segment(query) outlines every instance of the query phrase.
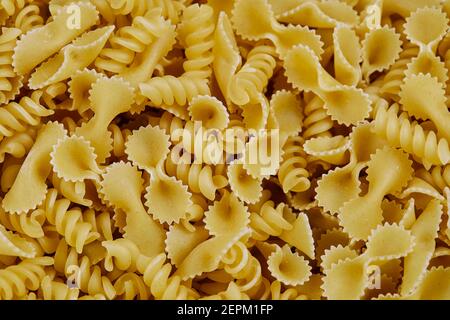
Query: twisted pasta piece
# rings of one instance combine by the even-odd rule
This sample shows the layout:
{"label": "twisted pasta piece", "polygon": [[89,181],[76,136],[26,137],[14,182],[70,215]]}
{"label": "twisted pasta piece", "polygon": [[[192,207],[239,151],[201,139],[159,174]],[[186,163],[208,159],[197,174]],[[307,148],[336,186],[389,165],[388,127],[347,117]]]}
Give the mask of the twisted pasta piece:
{"label": "twisted pasta piece", "polygon": [[183,64],[183,68],[185,72],[183,75],[188,77],[209,78],[211,74],[211,65],[214,59],[212,51],[214,44],[214,35],[215,25],[213,9],[208,5],[202,5],[194,4],[183,10],[183,19],[178,29],[180,40],[185,43],[185,54],[187,59]]}
{"label": "twisted pasta piece", "polygon": [[28,153],[32,146],[35,140],[36,136],[36,130],[33,128],[29,128],[24,132],[19,132],[11,136],[4,139],[0,142],[0,164],[5,160],[5,155],[10,155],[16,158],[22,158]]}
{"label": "twisted pasta piece", "polygon": [[144,282],[150,289],[151,294],[157,299],[186,299],[190,297],[196,296],[196,293],[182,284],[179,276],[169,276],[172,272],[172,267],[170,263],[166,263],[167,258],[165,252],[151,258],[139,253],[137,246],[129,240],[123,238],[112,241],[105,241],[101,244],[107,249],[107,256],[105,260],[105,267],[107,270],[112,268],[113,264],[111,260],[115,259],[115,264],[120,270],[137,271],[141,274]]}
{"label": "twisted pasta piece", "polygon": [[0,223],[8,229],[28,236],[32,238],[37,238],[45,236],[42,227],[45,221],[45,213],[41,210],[35,210],[29,214],[12,214],[5,212],[0,206]]}
{"label": "twisted pasta piece", "polygon": [[67,85],[63,82],[59,82],[50,85],[43,89],[36,91],[42,94],[41,95],[39,102],[44,106],[52,110],[58,109],[71,110],[72,108],[72,101],[69,95],[68,89]]}
{"label": "twisted pasta piece", "polygon": [[270,201],[264,201],[258,212],[250,212],[250,226],[252,229],[252,238],[259,241],[263,241],[267,240],[270,236],[274,236],[278,237],[282,234],[284,230],[292,230],[292,224],[283,216],[284,204],[280,204],[276,207],[273,201],[269,200]]}
{"label": "twisted pasta piece", "polygon": [[19,29],[24,33],[25,33],[32,29],[43,25],[44,21],[43,17],[40,14],[40,10],[38,6],[34,4],[31,4],[26,6],[18,12],[14,22],[14,26]]}
{"label": "twisted pasta piece", "polygon": [[88,257],[87,256],[83,256],[80,263],[77,276],[79,276],[77,280],[80,283],[77,283],[81,291],[93,296],[100,294],[107,298],[107,299],[112,300],[116,295],[116,291],[114,286],[111,281],[108,277],[102,275],[100,266],[96,265],[92,265]]}
{"label": "twisted pasta piece", "polygon": [[137,298],[141,300],[148,300],[150,295],[149,294],[148,289],[141,276],[131,272],[127,272],[122,275],[115,281],[114,285],[114,289],[116,290],[118,297],[127,300],[133,300]]}
{"label": "twisted pasta piece", "polygon": [[113,235],[114,228],[111,222],[111,214],[107,211],[100,212],[96,212],[92,209],[88,209],[83,212],[83,221],[90,223],[92,227],[92,232],[97,232],[100,236],[99,240],[113,240]]}
{"label": "twisted pasta piece", "polygon": [[174,104],[183,105],[187,104],[194,97],[198,95],[210,95],[210,89],[208,85],[208,81],[206,79],[194,78],[182,76],[177,78],[169,75],[168,76],[158,77],[154,77],[146,82],[139,85],[141,94],[150,100],[151,105],[156,106],[166,105],[169,106]]}
{"label": "twisted pasta piece", "polygon": [[270,299],[275,300],[307,300],[307,296],[303,294],[301,294],[294,288],[288,288],[283,291],[282,290],[282,285],[280,281],[276,280],[270,284]]}
{"label": "twisted pasta piece", "polygon": [[58,199],[58,192],[54,189],[49,189],[43,206],[48,222],[56,227],[56,231],[65,237],[66,242],[71,246],[75,247],[78,253],[81,253],[85,245],[95,240],[99,237],[98,233],[92,231],[92,226],[89,222],[84,222],[82,218],[82,213],[80,209],[74,208],[69,210],[70,202],[69,200],[64,198]]}
{"label": "twisted pasta piece", "polygon": [[426,168],[430,168],[433,165],[446,165],[450,160],[450,150],[447,141],[443,138],[438,140],[434,131],[426,131],[416,122],[410,122],[405,112],[397,117],[398,107],[396,104],[387,109],[382,107],[378,109],[373,122],[374,126],[373,128],[376,133],[387,139],[390,144],[396,147],[400,147],[405,151],[417,157],[417,160],[423,163]]}
{"label": "twisted pasta piece", "polygon": [[[109,39],[110,48],[103,48],[95,62],[95,66],[99,69],[114,73],[120,73],[124,71],[132,64],[135,59],[136,54],[144,52],[147,47],[159,36],[160,26],[164,20],[156,18],[150,14],[146,16],[137,16],[134,18],[131,26],[125,26],[119,29],[114,36]],[[142,4],[146,1],[141,0]],[[133,1],[125,0],[131,2]]]}
{"label": "twisted pasta piece", "polygon": [[283,159],[278,172],[278,178],[282,186],[284,192],[286,193],[290,191],[299,192],[306,191],[310,186],[310,182],[308,178],[309,174],[308,170],[305,169],[307,165],[306,154],[305,154],[302,146],[303,142],[303,138],[298,136],[291,137],[290,136],[283,147]]}
{"label": "twisted pasta piece", "polygon": [[125,144],[127,137],[131,134],[131,130],[127,129],[120,129],[120,127],[113,123],[109,125],[108,129],[112,134],[113,144],[113,148],[112,152],[115,157],[118,158],[125,156]]}
{"label": "twisted pasta piece", "polygon": [[0,139],[11,136],[16,132],[22,132],[27,129],[26,125],[35,126],[40,125],[40,118],[53,114],[53,110],[49,110],[39,103],[40,98],[42,93],[39,91],[35,91],[31,94],[31,98],[27,96],[21,98],[20,102],[11,102],[8,104],[0,107]]}
{"label": "twisted pasta piece", "polygon": [[[12,64],[12,59],[16,42],[21,33],[21,30],[16,28],[2,28],[2,33],[0,36],[0,103],[7,103],[17,95],[22,84],[22,76],[17,75],[14,71]],[[1,19],[1,13],[0,15],[0,21]]]}
{"label": "twisted pasta piece", "polygon": [[329,115],[328,116],[324,107],[324,102],[318,96],[314,95],[311,99],[306,99],[306,104],[304,107],[304,111],[305,117],[303,121],[304,130],[302,134],[304,139],[308,139],[314,137],[329,137],[332,135],[329,131],[333,126],[333,121]]}
{"label": "twisted pasta piece", "polygon": [[20,298],[26,296],[29,290],[34,291],[40,287],[40,282],[46,275],[44,267],[53,263],[53,259],[49,257],[42,257],[38,258],[25,260],[16,265],[10,266],[4,269],[0,270],[0,298],[3,299],[8,300]]}
{"label": "twisted pasta piece", "polygon": [[391,67],[387,72],[383,78],[383,82],[380,91],[383,97],[393,99],[394,101],[399,100],[400,87],[402,84],[405,77],[405,72],[408,68],[408,64],[418,55],[419,51],[419,47],[409,42],[408,41],[399,55],[399,58]]}
{"label": "twisted pasta piece", "polygon": [[441,191],[443,193],[445,188],[450,186],[450,165],[442,166],[435,166],[428,171],[424,169],[420,169],[416,172],[416,176],[417,176],[429,183],[434,187]]}
{"label": "twisted pasta piece", "polygon": [[268,83],[268,80],[272,77],[276,64],[275,55],[276,57],[275,49],[273,46],[261,45],[253,48],[248,54],[246,63],[243,66],[231,79],[229,93],[231,101],[238,105],[244,105],[255,99],[258,94],[263,92]]}
{"label": "twisted pasta piece", "polygon": [[210,200],[214,200],[216,195],[216,191],[225,187],[228,183],[227,177],[217,172],[213,172],[213,167],[209,165],[198,164],[178,163],[176,162],[180,162],[173,159],[177,157],[175,148],[174,147],[165,162],[165,170],[168,175],[176,177],[189,187],[190,191],[194,193],[200,193]]}
{"label": "twisted pasta piece", "polygon": [[66,284],[61,281],[52,280],[50,276],[46,275],[42,280],[38,293],[38,298],[45,300],[77,300],[79,295],[79,289],[75,288],[71,288]]}
{"label": "twisted pasta piece", "polygon": [[32,2],[34,0],[3,0],[2,2],[1,0],[0,13],[0,24],[2,24],[3,25],[8,18],[11,17],[28,4]]}
{"label": "twisted pasta piece", "polygon": [[178,1],[168,0],[106,0],[115,15],[126,15],[131,14],[131,17],[142,16],[152,8],[159,8],[163,17],[171,20],[173,24],[177,24],[179,20],[179,16],[180,12],[184,7],[182,3]]}
{"label": "twisted pasta piece", "polygon": [[266,299],[270,293],[266,289],[267,283],[263,279],[261,272],[261,266],[259,262],[249,251],[242,241],[238,241],[229,249],[222,259],[222,263],[224,264],[224,270],[236,279],[236,283],[240,290],[248,295],[251,299],[255,299],[257,297],[260,299]]}

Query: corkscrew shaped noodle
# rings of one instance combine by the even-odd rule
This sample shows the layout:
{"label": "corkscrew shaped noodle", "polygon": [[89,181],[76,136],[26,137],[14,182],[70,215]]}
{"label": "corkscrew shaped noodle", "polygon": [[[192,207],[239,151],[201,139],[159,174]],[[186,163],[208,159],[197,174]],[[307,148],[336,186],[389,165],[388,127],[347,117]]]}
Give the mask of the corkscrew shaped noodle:
{"label": "corkscrew shaped noodle", "polygon": [[45,266],[53,265],[53,258],[49,257],[40,257],[33,259],[27,259],[19,263],[20,264],[10,266],[4,269],[0,270],[0,296],[2,299],[9,300],[25,297],[28,291],[34,291],[38,289],[41,281],[46,275]]}
{"label": "corkscrew shaped noodle", "polygon": [[[274,43],[277,52],[280,57],[284,57],[289,49],[296,45],[301,44],[311,48],[315,55],[319,57],[323,53],[322,44],[319,37],[314,32],[306,27],[294,26],[293,25],[285,26],[276,21],[274,14],[269,3],[265,0],[236,0],[232,13],[232,21],[237,33],[245,39],[255,41],[264,39],[268,39]],[[257,24],[248,23],[254,21],[257,20]],[[253,8],[258,8],[257,13]]]}
{"label": "corkscrew shaped noodle", "polygon": [[389,108],[379,108],[376,113],[373,123],[373,130],[382,137],[386,139],[393,146],[402,148],[405,151],[417,157],[416,159],[424,164],[425,168],[429,169],[433,165],[446,165],[450,160],[450,151],[447,140],[443,138],[438,139],[433,131],[425,131],[419,123],[415,122],[410,122],[405,114],[397,115],[398,111],[398,105],[394,105]]}
{"label": "corkscrew shaped noodle", "polygon": [[45,215],[49,223],[55,226],[58,233],[64,236],[67,243],[76,248],[77,253],[82,253],[84,245],[91,243],[99,237],[99,234],[91,231],[93,227],[88,223],[83,221],[82,212],[79,208],[73,208],[69,209],[70,203],[69,199],[62,198],[58,199],[58,192],[54,189],[49,189],[43,205],[41,209],[45,211]]}
{"label": "corkscrew shaped noodle", "polygon": [[25,96],[18,102],[13,101],[0,107],[0,140],[4,137],[10,137],[17,132],[24,132],[27,128],[27,126],[37,126],[40,122],[40,118],[51,115],[55,112],[46,108],[39,101],[43,93],[39,91],[34,91],[30,97]]}
{"label": "corkscrew shaped noodle", "polygon": [[274,47],[265,45],[255,46],[248,54],[246,62],[238,72],[232,76],[227,91],[232,102],[238,105],[244,105],[249,103],[256,98],[259,93],[263,93],[271,77],[276,66],[276,62],[275,58],[276,55]]}
{"label": "corkscrew shaped noodle", "polygon": [[185,49],[186,61],[183,62],[184,76],[203,78],[209,78],[211,74],[211,65],[214,59],[212,51],[214,44],[214,40],[215,22],[212,8],[208,5],[202,5],[194,4],[187,7],[183,12],[182,20],[177,30],[180,42],[184,44]]}
{"label": "corkscrew shaped noodle", "polygon": [[0,143],[0,163],[4,162],[6,155],[10,155],[16,158],[23,158],[29,151],[33,145],[36,137],[36,130],[33,128],[29,128],[24,132],[20,132],[13,135],[4,139]]}

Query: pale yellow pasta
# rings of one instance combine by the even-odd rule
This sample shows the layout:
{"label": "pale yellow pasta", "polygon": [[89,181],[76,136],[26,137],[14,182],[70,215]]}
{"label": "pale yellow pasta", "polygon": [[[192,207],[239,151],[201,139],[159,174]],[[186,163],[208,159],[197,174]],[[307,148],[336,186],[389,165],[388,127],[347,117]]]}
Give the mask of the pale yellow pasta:
{"label": "pale yellow pasta", "polygon": [[450,137],[449,124],[450,72],[450,0],[0,0],[0,299],[41,300],[154,300],[167,299],[340,300],[345,299],[388,300],[450,299]]}

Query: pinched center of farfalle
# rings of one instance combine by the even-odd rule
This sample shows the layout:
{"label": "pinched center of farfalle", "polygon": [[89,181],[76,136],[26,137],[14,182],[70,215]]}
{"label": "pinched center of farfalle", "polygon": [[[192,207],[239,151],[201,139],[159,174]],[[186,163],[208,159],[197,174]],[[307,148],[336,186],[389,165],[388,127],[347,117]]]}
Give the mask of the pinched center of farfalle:
{"label": "pinched center of farfalle", "polygon": [[141,194],[144,188],[143,184],[144,182],[139,171],[135,167],[128,163],[118,162],[108,166],[102,176],[99,193],[103,200],[114,207],[123,210],[126,215],[126,225],[124,228],[125,232],[124,237],[132,241],[138,246],[142,253],[151,256],[163,252],[164,248],[164,230],[162,226],[151,218],[147,213],[141,201]]}
{"label": "pinched center of farfalle", "polygon": [[104,77],[97,80],[92,86],[89,92],[89,98],[91,106],[91,110],[94,112],[94,116],[87,122],[75,130],[75,135],[82,136],[88,140],[94,148],[97,155],[97,161],[102,164],[110,154],[112,147],[112,141],[110,132],[108,130],[108,126],[116,116],[130,110],[135,97],[133,88],[121,78],[108,78]]}
{"label": "pinched center of farfalle", "polygon": [[367,248],[363,254],[356,256],[354,252],[341,246],[333,247],[329,250],[323,260],[325,264],[323,264],[325,276],[323,280],[322,288],[325,296],[329,299],[358,299],[363,295],[365,290],[369,285],[369,276],[373,268],[370,263],[379,260],[391,260],[406,256],[412,251],[415,245],[415,238],[409,230],[397,225],[384,224],[373,230],[366,244]]}
{"label": "pinched center of farfalle", "polygon": [[412,162],[408,159],[408,155],[402,151],[389,147],[377,150],[368,163],[367,174],[367,180],[369,183],[368,192],[364,195],[353,199],[345,203],[339,211],[339,215],[340,223],[349,235],[357,239],[367,239],[373,229],[383,221],[381,203],[385,195],[398,192],[405,187],[407,183],[411,178],[413,173]]}
{"label": "pinched center of farfalle", "polygon": [[279,55],[283,57],[291,47],[300,43],[311,48],[318,57],[323,52],[321,39],[313,31],[305,27],[291,25],[285,26],[277,21],[271,8],[267,0],[236,0],[232,15],[232,21],[237,33],[245,39],[256,40],[268,39],[273,42]]}

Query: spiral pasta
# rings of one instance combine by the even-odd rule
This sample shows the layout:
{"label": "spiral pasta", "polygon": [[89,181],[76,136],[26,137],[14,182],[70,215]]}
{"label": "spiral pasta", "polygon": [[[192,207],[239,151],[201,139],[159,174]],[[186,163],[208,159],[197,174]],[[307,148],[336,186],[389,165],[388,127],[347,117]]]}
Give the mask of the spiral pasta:
{"label": "spiral pasta", "polygon": [[283,160],[278,171],[278,178],[285,193],[290,192],[288,191],[301,192],[307,190],[310,186],[310,182],[308,178],[309,174],[308,170],[306,168],[307,164],[306,155],[302,147],[303,141],[302,137],[296,136],[298,137],[289,137],[284,146],[283,147]]}
{"label": "spiral pasta", "polygon": [[99,235],[95,232],[91,232],[93,226],[89,223],[82,220],[82,213],[80,209],[75,208],[69,210],[70,201],[63,198],[58,200],[58,192],[54,189],[48,190],[46,198],[44,202],[43,209],[48,222],[56,227],[56,231],[65,237],[67,243],[76,248],[78,253],[82,253],[83,246],[97,239]]}
{"label": "spiral pasta", "polygon": [[0,138],[12,136],[15,132],[22,132],[26,130],[26,125],[37,126],[40,122],[40,118],[53,114],[53,110],[49,110],[39,103],[41,92],[35,90],[31,97],[23,97],[19,103],[15,102],[11,102],[8,104],[0,107]]}
{"label": "spiral pasta", "polygon": [[397,112],[398,108],[394,105],[388,109],[382,108],[378,109],[377,113],[374,120],[374,131],[386,138],[392,145],[400,147],[407,152],[416,156],[427,167],[434,165],[446,165],[450,160],[450,150],[447,141],[443,138],[438,140],[434,131],[426,131],[416,122],[411,123],[404,114],[397,116]]}
{"label": "spiral pasta", "polygon": [[329,136],[331,135],[329,131],[333,126],[333,121],[329,115],[328,116],[324,107],[324,103],[319,97],[314,95],[306,101],[306,105],[304,107],[304,111],[305,117],[303,121],[303,124],[305,128],[302,134],[303,138],[306,139],[314,137],[325,136]]}
{"label": "spiral pasta", "polygon": [[17,14],[14,22],[14,26],[19,29],[24,33],[36,27],[42,26],[44,22],[43,18],[40,14],[40,10],[38,6],[34,4],[30,4],[21,9]]}
{"label": "spiral pasta", "polygon": [[246,63],[243,66],[231,79],[229,92],[231,100],[236,104],[240,105],[244,105],[255,99],[258,93],[262,93],[268,82],[268,79],[272,77],[276,64],[275,57],[275,51],[274,47],[265,45],[255,46],[248,54]]}
{"label": "spiral pasta", "polygon": [[185,53],[187,60],[183,62],[184,76],[189,77],[208,78],[211,74],[211,67],[214,57],[212,53],[212,49],[214,44],[213,37],[215,27],[213,17],[213,10],[210,6],[194,4],[186,8],[183,12],[183,18],[179,28],[180,39],[185,43]]}

